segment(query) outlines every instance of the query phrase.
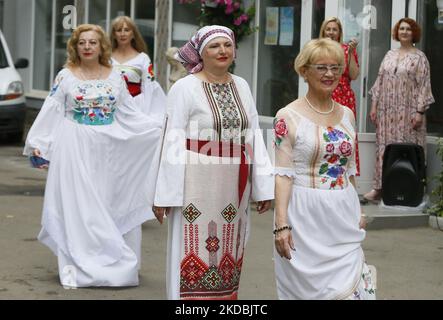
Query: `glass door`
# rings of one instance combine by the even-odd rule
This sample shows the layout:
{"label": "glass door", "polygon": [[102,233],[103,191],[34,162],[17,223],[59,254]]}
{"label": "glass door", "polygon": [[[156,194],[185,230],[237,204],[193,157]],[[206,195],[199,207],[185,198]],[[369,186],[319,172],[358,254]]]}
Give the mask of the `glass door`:
{"label": "glass door", "polygon": [[294,69],[294,61],[302,45],[311,38],[312,26],[312,19],[316,17],[313,13],[313,0],[304,1],[300,0],[262,0],[256,2],[260,28],[257,37],[257,50],[256,75],[254,80],[258,112],[261,116],[274,117],[278,110],[284,107],[299,96],[299,78]]}
{"label": "glass door", "polygon": [[368,116],[371,104],[371,100],[368,94],[377,77],[379,67],[387,51],[391,49],[391,30],[393,22],[393,0],[341,0],[339,4],[339,10],[338,15],[343,24],[344,30],[343,42],[349,42],[352,38],[356,38],[359,42],[357,49],[360,66],[360,75],[358,79],[352,82],[352,87],[356,95],[357,103],[357,123],[359,132],[375,132],[375,126],[368,120]]}

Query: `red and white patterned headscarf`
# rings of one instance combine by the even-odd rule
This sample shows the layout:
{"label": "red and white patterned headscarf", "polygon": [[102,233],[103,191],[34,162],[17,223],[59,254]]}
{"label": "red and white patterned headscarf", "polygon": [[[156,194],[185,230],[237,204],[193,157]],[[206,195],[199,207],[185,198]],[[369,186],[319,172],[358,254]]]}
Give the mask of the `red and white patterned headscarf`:
{"label": "red and white patterned headscarf", "polygon": [[201,54],[205,46],[213,39],[219,37],[224,37],[232,41],[234,49],[234,59],[235,57],[235,37],[233,31],[229,28],[222,26],[216,25],[212,25],[203,27],[197,31],[185,45],[179,49],[175,56],[175,59],[182,63],[189,73],[193,74],[198,72],[203,69],[203,62],[201,56]]}

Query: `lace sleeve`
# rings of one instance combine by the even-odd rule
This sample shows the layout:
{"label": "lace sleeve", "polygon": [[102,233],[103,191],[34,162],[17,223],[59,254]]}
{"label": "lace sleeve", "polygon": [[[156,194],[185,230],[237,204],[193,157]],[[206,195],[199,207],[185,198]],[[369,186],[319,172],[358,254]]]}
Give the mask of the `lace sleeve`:
{"label": "lace sleeve", "polygon": [[296,124],[285,107],[278,112],[274,120],[274,138],[275,156],[274,175],[285,176],[292,178],[296,177],[295,176],[293,153],[293,148],[295,140]]}

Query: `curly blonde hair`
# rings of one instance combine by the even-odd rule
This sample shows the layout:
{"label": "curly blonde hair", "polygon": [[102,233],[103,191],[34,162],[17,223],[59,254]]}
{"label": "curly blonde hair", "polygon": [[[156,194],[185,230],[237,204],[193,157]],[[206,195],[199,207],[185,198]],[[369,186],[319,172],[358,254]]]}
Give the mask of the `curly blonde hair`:
{"label": "curly blonde hair", "polygon": [[134,49],[140,53],[141,52],[148,53],[148,49],[146,44],[139,30],[134,21],[130,17],[126,16],[119,16],[113,20],[111,27],[110,37],[112,46],[112,49],[116,49],[118,47],[118,43],[115,34],[118,29],[122,28],[125,23],[132,30],[134,38],[131,40],[131,44]]}
{"label": "curly blonde hair", "polygon": [[85,32],[92,31],[96,32],[99,36],[100,47],[101,51],[99,58],[99,63],[104,66],[111,67],[110,59],[111,57],[111,46],[110,41],[102,27],[98,25],[90,24],[82,24],[77,27],[73,32],[70,38],[67,43],[67,59],[64,67],[72,67],[80,65],[80,58],[78,54],[77,47],[81,33]]}
{"label": "curly blonde hair", "polygon": [[326,37],[325,32],[326,27],[330,22],[334,22],[338,25],[340,34],[339,38],[339,42],[342,43],[343,41],[343,29],[342,24],[339,18],[335,17],[330,17],[326,19],[322,23],[319,34],[319,38],[324,38]]}

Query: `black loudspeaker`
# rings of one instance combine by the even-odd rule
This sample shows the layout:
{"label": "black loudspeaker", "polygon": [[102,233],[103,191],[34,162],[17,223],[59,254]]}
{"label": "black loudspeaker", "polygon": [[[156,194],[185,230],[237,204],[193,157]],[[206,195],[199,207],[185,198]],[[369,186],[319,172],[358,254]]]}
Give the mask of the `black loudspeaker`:
{"label": "black loudspeaker", "polygon": [[382,179],[382,198],[385,205],[394,205],[416,207],[422,202],[424,194],[426,168],[425,167],[425,157],[423,147],[416,144],[406,143],[389,144],[385,150],[383,158]]}

